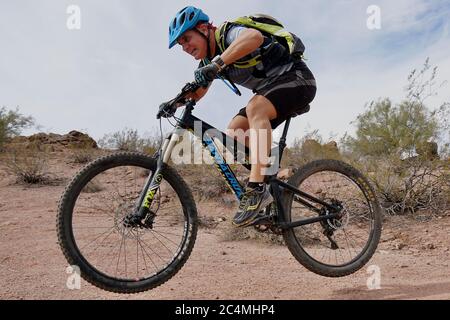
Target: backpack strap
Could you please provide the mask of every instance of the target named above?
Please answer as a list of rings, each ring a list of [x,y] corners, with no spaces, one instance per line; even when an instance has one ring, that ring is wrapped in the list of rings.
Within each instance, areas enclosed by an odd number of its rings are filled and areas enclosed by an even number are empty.
[[[290,53],[293,54],[295,45],[294,39],[290,32],[284,29],[284,27],[280,25],[274,25],[262,23],[255,21],[249,17],[246,16],[237,18],[232,22],[236,23],[241,24],[245,26],[252,27],[261,31],[266,32],[277,37],[284,38],[286,41],[289,48]]]
[[[231,23],[227,22],[224,22],[222,25],[215,30],[215,37],[216,43],[219,48],[220,51],[223,52],[225,51],[225,44],[226,34],[231,26]]]
[[[226,36],[230,28],[237,25],[239,23],[229,22],[224,22],[220,27],[216,29],[215,33],[215,37],[216,43],[219,48],[220,51],[223,52],[225,51],[225,44]],[[233,64],[234,67],[239,68],[249,68],[255,66],[260,63],[261,63],[262,59],[261,55],[257,55],[257,56],[247,60],[243,61],[235,61]]]

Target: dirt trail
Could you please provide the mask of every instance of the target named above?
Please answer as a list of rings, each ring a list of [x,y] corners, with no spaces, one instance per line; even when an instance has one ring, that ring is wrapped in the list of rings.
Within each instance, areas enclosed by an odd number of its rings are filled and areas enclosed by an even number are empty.
[[[120,295],[103,291],[82,280],[81,290],[69,290],[66,286],[67,277],[66,270],[67,264],[58,246],[55,227],[56,204],[64,186],[49,186],[33,188],[13,184],[4,175],[0,181],[0,299],[7,299],[450,299],[450,250],[450,215],[421,222],[409,218],[390,218],[385,222],[382,240],[376,253],[368,265],[355,274],[344,278],[331,279],[316,275],[303,268],[291,255],[285,247],[253,240],[239,241],[223,241],[223,234],[228,226],[233,209],[218,209],[216,204],[203,203],[199,205],[199,215],[214,216],[218,214],[229,219],[215,228],[201,228],[192,255],[186,264],[176,276],[156,289],[135,295]],[[378,266],[381,273],[381,289],[369,290],[367,286],[368,277],[373,273],[367,271],[370,265]],[[77,167],[73,166],[69,171],[59,173],[68,178]]]

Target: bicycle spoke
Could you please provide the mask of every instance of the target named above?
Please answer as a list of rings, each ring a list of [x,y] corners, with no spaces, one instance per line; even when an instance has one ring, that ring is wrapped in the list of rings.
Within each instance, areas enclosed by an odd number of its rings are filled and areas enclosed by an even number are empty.
[[[186,228],[190,224],[195,223],[195,219],[188,218],[186,213],[196,209],[185,188],[179,188],[183,183],[177,176],[168,174],[169,180],[163,179],[152,203],[151,211],[156,214],[152,229],[143,225],[139,226],[132,221],[123,222],[134,212],[149,176],[140,175],[142,170],[150,170],[143,166],[124,163],[154,163],[152,159],[143,155],[130,153],[118,153],[88,164],[75,178],[72,189],[66,189],[64,208],[57,213],[63,223],[58,224],[59,232],[66,235],[61,241],[72,260],[85,264],[91,274],[99,274],[92,282],[102,282],[102,288],[111,287],[111,283],[137,282],[154,278],[172,276],[178,269],[170,267],[181,263],[191,250],[188,246],[191,240],[187,237],[192,233],[196,234],[196,228]],[[131,292],[136,289],[121,285],[113,290]],[[150,286],[158,281],[143,281],[142,286]],[[108,282],[101,280],[105,275],[109,277]],[[71,212],[67,219],[67,212]],[[68,229],[71,234],[67,235]]]
[[[117,273],[120,259],[121,253],[121,249],[123,244],[124,236],[123,234],[122,237],[120,244],[119,250],[117,263],[116,268],[115,275],[117,278]]]
[[[293,231],[300,246],[302,246],[307,254],[315,260],[323,263],[340,265],[348,263],[352,261],[358,257],[371,236],[371,231],[373,227],[373,221],[372,212],[366,198],[359,187],[354,181],[339,173],[329,172],[320,172],[312,175],[301,183],[300,190],[312,195],[325,202],[340,201],[346,211],[343,217],[341,217],[341,225],[333,226],[325,226],[328,228],[333,228],[333,240],[339,246],[335,249],[331,249],[331,242],[321,233],[325,230],[322,222],[310,224],[301,228],[301,232]],[[311,209],[293,200],[291,207],[291,222],[318,216]],[[326,223],[334,223],[332,219]]]
[[[97,237],[93,240],[87,244],[82,247],[81,250],[85,249],[87,246],[94,242],[98,239],[103,235],[109,231],[110,230],[114,231],[115,227],[114,226],[112,227],[108,230],[104,232]]]
[[[171,253],[173,252],[155,235],[156,231],[152,230],[154,232],[150,232],[167,250]],[[163,237],[174,244],[178,247],[178,244],[177,244],[171,240],[166,237],[162,235],[161,236]]]
[[[140,242],[143,244],[151,251],[161,260],[164,261],[164,259],[151,247],[148,243],[141,239]]]

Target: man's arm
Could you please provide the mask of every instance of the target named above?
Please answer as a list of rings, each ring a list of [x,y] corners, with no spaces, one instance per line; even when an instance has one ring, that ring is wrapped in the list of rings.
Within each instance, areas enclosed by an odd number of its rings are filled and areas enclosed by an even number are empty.
[[[206,94],[211,84],[209,84],[207,88],[204,88],[202,87],[198,89],[195,92],[187,94],[185,97],[187,99],[193,99],[197,102]],[[179,107],[181,107],[185,105],[182,103],[178,103],[174,105],[178,108]]]
[[[232,64],[237,60],[251,53],[261,46],[264,41],[264,37],[260,31],[253,29],[247,28],[249,29],[242,30],[237,37],[228,47],[221,55],[221,58],[226,65]]]
[[[202,88],[204,87],[199,88],[196,92],[193,93],[188,95],[188,98],[191,98],[195,100],[196,101],[198,101],[206,95],[207,91],[208,91],[211,84],[206,88]]]
[[[197,102],[198,101],[205,96],[211,85],[211,82],[206,88],[202,87],[201,87],[194,92],[187,95],[186,96],[187,99],[193,99]]]
[[[264,41],[264,37],[261,32],[255,29],[248,29],[246,28],[241,31],[235,39],[220,56],[220,58],[223,62],[223,64],[228,65],[233,63],[237,60],[251,53],[261,46]],[[205,87],[199,89],[193,94],[186,96],[189,98],[193,98],[197,101],[201,99],[207,92],[209,87],[214,79],[216,75],[220,71],[222,67],[220,63],[214,61],[214,58],[212,64],[201,67],[195,71],[196,82]]]

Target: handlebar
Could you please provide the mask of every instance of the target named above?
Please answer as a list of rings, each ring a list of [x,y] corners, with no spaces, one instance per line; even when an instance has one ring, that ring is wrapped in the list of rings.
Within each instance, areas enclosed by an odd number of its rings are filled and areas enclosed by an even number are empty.
[[[182,89],[180,93],[173,99],[168,102],[161,105],[157,114],[157,119],[160,119],[162,117],[171,117],[175,112],[177,107],[177,103],[186,104],[186,98],[185,100],[186,95],[187,95],[196,91],[200,88],[200,84],[199,86],[196,81],[188,83],[182,88]]]

